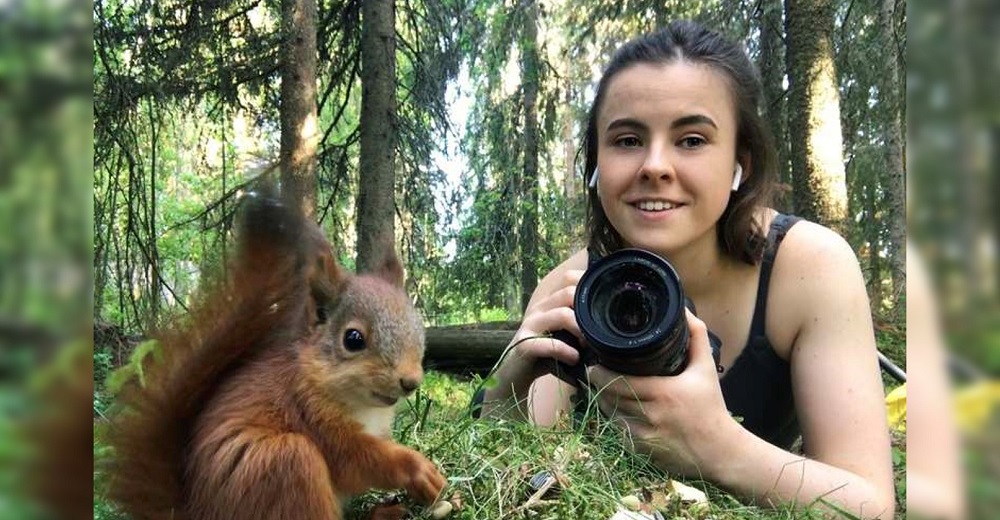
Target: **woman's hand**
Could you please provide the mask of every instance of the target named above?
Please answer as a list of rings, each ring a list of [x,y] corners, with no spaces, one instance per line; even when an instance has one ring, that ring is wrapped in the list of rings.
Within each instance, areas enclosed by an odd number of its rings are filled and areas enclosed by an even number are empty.
[[[740,428],[726,408],[705,324],[688,311],[687,318],[690,332],[689,363],[683,372],[674,376],[654,376],[650,377],[624,376],[597,365],[590,368],[591,385],[597,393],[600,408],[605,415],[621,424],[632,448],[636,451],[650,454],[658,465],[665,470],[695,477],[706,477],[722,443]]]
[[[584,270],[569,270],[557,279],[553,280],[551,288],[539,287],[525,312],[524,318],[512,341],[513,350],[507,354],[496,374],[499,383],[486,393],[486,402],[514,398],[520,402],[525,400],[532,384],[538,377],[546,373],[546,364],[554,360],[573,366],[579,361],[579,352],[569,344],[548,336],[552,331],[565,330],[577,338],[581,337],[572,306],[576,288]]]

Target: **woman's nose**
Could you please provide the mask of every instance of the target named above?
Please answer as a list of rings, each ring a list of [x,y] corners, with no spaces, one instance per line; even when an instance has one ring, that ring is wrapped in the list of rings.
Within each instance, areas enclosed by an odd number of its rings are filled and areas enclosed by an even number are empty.
[[[648,149],[648,152],[640,169],[639,174],[646,179],[654,179],[667,180],[672,179],[675,173],[668,147],[666,145],[653,143]]]

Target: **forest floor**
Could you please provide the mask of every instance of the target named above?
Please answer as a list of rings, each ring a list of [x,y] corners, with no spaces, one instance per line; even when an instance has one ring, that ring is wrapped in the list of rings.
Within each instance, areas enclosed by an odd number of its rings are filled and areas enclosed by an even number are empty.
[[[647,459],[624,450],[620,431],[597,413],[590,413],[583,421],[567,421],[551,429],[534,428],[518,422],[472,418],[470,407],[472,396],[483,383],[478,377],[466,378],[430,371],[416,394],[399,406],[394,431],[396,440],[425,454],[439,466],[448,479],[442,498],[452,510],[445,518],[479,520],[528,518],[537,519],[622,520],[645,518],[682,518],[695,520],[784,519],[820,516],[788,509],[776,510],[747,505],[706,481],[673,477],[654,467]],[[354,500],[348,518],[365,519],[374,505],[401,501],[408,504],[413,518],[433,518],[431,509],[409,503],[401,492],[372,491]],[[892,453],[897,486],[897,518],[905,518],[905,436],[894,432]],[[879,331],[879,349],[901,366],[905,363],[905,339],[897,330]],[[126,518],[107,505],[95,487],[94,519],[106,520]],[[557,481],[544,493],[532,486],[532,479],[545,471]],[[95,458],[109,455],[99,438],[95,436]],[[692,494],[704,493],[704,502],[681,496],[686,493]],[[627,516],[627,511],[647,511],[647,517]],[[95,393],[95,410],[104,398]],[[887,394],[896,383],[886,379]],[[684,489],[683,493],[673,490],[674,486]]]

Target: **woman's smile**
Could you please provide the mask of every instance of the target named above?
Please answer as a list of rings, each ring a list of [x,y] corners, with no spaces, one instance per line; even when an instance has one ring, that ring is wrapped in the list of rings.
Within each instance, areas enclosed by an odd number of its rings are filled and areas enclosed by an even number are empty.
[[[635,209],[634,214],[641,222],[659,223],[673,218],[677,216],[678,212],[684,208],[685,204],[674,200],[659,198],[641,198],[626,203]]]

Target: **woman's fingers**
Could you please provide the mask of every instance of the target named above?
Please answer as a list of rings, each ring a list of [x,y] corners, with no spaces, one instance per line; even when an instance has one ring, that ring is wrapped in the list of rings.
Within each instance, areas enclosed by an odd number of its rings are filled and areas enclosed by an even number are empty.
[[[576,364],[580,356],[576,348],[556,337],[550,335],[555,332],[564,331],[576,338],[576,343],[580,344],[581,334],[577,325],[573,308],[576,286],[583,274],[584,270],[569,270],[564,275],[562,287],[527,309],[518,337],[524,341],[518,348],[520,355],[536,358],[549,358],[569,364]],[[532,339],[524,339],[532,336],[539,336]]]
[[[656,437],[656,430],[642,414],[640,410],[633,410],[634,401],[630,402],[625,400],[618,401],[608,398],[603,398],[598,400],[598,406],[604,416],[623,433],[623,438],[631,450],[635,452],[636,446],[641,446]]]
[[[649,378],[635,377],[625,377],[609,370],[599,365],[594,365],[588,371],[592,390],[599,400],[604,412],[619,414],[629,417],[640,417],[645,418],[650,401],[647,396],[653,394],[643,387]]]
[[[526,341],[521,347],[521,351],[526,355],[539,359],[551,358],[569,365],[574,365],[579,361],[580,355],[579,351],[566,343],[553,337],[537,337]]]
[[[591,382],[591,386],[600,392],[622,398],[641,401],[646,401],[654,399],[658,393],[659,377],[625,376],[610,370],[600,365],[595,365],[589,368],[589,375]]]
[[[570,270],[564,274],[561,288],[553,291],[544,298],[538,301],[532,302],[525,311],[526,316],[535,311],[543,311],[559,307],[567,307],[572,308],[574,304],[575,290],[578,283],[584,272],[581,270]]]
[[[565,331],[574,336],[579,344],[581,336],[579,328],[576,322],[574,313],[572,309],[567,307],[559,307],[546,311],[537,311],[526,317],[522,325],[523,332],[522,337],[527,337],[530,335],[541,336],[545,336],[557,331]]]

